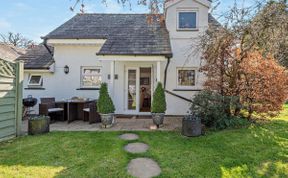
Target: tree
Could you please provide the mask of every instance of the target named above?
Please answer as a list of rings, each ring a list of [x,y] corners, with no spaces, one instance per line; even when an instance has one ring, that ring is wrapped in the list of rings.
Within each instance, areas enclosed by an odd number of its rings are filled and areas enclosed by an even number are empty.
[[[240,73],[242,73],[242,77],[237,83],[240,89],[241,102],[247,109],[249,113],[249,117],[250,119],[253,112],[257,112],[258,114],[265,113],[275,112],[282,110],[283,104],[287,98],[288,94],[288,74],[284,67],[282,67],[270,56],[263,58],[261,52],[257,51],[253,52],[249,52],[246,58],[244,58],[240,65]]]
[[[288,28],[282,28],[288,23],[283,20],[288,15],[284,13],[275,13],[272,15],[265,15],[265,19],[259,16],[270,4],[269,3],[259,6],[244,8],[238,8],[236,4],[230,11],[223,15],[223,26],[210,26],[208,30],[200,38],[197,50],[203,52],[203,63],[201,70],[206,74],[207,78],[205,85],[207,89],[215,91],[224,96],[234,96],[239,98],[237,106],[246,106],[250,114],[254,111],[263,113],[267,112],[280,110],[282,103],[287,97],[287,83],[285,79],[286,75],[283,69],[272,59],[276,58],[280,62],[279,56],[280,52],[287,44],[286,35],[281,39],[281,34],[287,34]],[[238,115],[240,111],[241,107],[235,109],[233,113],[229,106],[225,111],[232,115]],[[271,82],[272,85],[269,85],[271,78],[267,77],[270,73],[275,79],[275,81],[281,82],[282,85],[277,85]],[[272,6],[283,12],[283,1],[278,1],[282,5]],[[275,99],[268,93],[278,91],[279,96],[275,95]],[[253,62],[259,62],[260,59],[263,60],[262,66],[258,65],[253,65]],[[272,67],[271,68],[263,63],[268,61]],[[257,78],[261,79],[261,83],[254,83]],[[269,31],[274,32],[273,37],[269,36]],[[286,23],[284,25],[272,25],[276,23]],[[267,91],[262,93],[261,89]],[[279,41],[283,41],[279,46]],[[252,91],[253,96],[249,95]],[[230,101],[224,101],[225,104]],[[244,64],[249,63],[249,65]],[[258,74],[253,73],[252,71]]]
[[[35,44],[36,43],[32,40],[30,40],[24,37],[19,33],[15,33],[10,32],[9,31],[7,35],[3,34],[0,34],[0,42],[6,44],[16,46],[14,47],[26,48],[30,47],[30,46]]]

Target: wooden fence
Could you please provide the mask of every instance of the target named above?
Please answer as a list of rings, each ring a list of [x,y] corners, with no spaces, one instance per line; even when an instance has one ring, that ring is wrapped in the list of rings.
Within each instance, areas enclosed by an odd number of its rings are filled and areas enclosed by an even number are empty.
[[[17,136],[21,134],[22,114],[22,98],[23,76],[23,62],[11,62],[0,59],[0,142]]]

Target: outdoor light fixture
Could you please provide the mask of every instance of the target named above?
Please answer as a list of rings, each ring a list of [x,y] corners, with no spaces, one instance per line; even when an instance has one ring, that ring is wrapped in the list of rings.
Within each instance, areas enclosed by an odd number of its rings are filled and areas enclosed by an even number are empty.
[[[67,74],[69,73],[69,66],[65,65],[64,68],[64,73]]]

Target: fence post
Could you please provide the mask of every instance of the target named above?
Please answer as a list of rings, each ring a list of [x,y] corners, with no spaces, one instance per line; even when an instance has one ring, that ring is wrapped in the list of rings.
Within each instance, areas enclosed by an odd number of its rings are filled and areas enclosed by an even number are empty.
[[[22,119],[23,116],[21,115],[23,114],[22,107],[23,89],[24,71],[24,65],[23,61],[20,61],[16,63],[16,136],[20,136],[21,135]]]

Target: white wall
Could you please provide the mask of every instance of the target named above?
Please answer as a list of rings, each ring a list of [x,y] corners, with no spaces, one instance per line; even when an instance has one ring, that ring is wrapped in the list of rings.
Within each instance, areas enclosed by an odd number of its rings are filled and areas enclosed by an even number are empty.
[[[200,53],[195,53],[196,49],[195,47],[196,41],[201,33],[203,33],[208,26],[208,12],[209,8],[198,2],[194,0],[184,0],[176,3],[172,6],[168,7],[166,14],[166,26],[168,30],[170,35],[170,39],[173,53],[173,58],[171,58],[171,62],[168,70],[167,79],[168,77],[166,89],[186,98],[191,99],[198,91],[174,91],[177,87],[177,76],[176,69],[183,67],[190,67],[199,70],[200,64]],[[198,11],[198,30],[194,31],[177,31],[177,12],[182,9],[192,9]],[[167,108],[169,108],[167,114],[177,115],[181,114],[185,114],[189,109],[190,103],[183,100],[172,95],[166,94],[167,102]],[[196,90],[203,89],[202,85],[205,79],[204,75],[196,71],[196,85],[191,90]]]
[[[107,81],[108,74],[110,71],[110,63],[101,61],[99,59],[96,55],[100,47],[98,46],[92,46],[60,45],[55,47],[54,53],[55,65],[55,73],[43,73],[43,88],[46,90],[27,90],[27,85],[28,77],[31,72],[25,72],[24,91],[24,98],[28,95],[32,95],[38,98],[38,102],[40,102],[39,98],[44,97],[54,97],[58,100],[66,99],[70,98],[74,96],[96,99],[98,98],[98,91],[94,90],[76,90],[81,88],[80,79],[81,66],[102,66],[102,78],[103,82]],[[64,65],[68,65],[70,70],[69,74],[64,73]],[[38,107],[34,109],[38,112]]]

